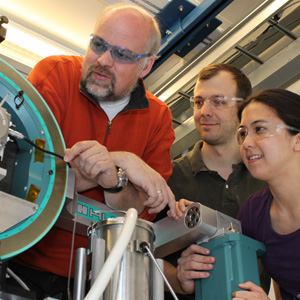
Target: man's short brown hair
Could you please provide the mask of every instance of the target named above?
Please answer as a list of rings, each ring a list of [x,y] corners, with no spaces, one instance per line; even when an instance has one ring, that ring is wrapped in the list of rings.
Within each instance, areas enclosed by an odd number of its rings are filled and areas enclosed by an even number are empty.
[[[229,64],[219,63],[214,63],[216,64],[212,64],[205,67],[199,72],[198,76],[198,80],[200,81],[204,81],[210,79],[215,76],[221,71],[225,71],[231,73],[237,85],[236,97],[239,97],[245,99],[252,93],[252,88],[250,80],[248,78],[242,71],[235,67]]]

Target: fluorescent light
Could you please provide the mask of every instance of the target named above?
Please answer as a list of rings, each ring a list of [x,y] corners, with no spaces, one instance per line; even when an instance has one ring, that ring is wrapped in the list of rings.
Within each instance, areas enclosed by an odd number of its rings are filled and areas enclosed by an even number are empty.
[[[61,49],[60,49],[33,36],[29,34],[15,28],[10,25],[7,25],[7,27],[6,40],[21,47],[42,57],[51,56],[49,55],[67,54],[71,54]]]
[[[4,41],[0,44],[0,48],[1,54],[5,55],[13,59],[32,67],[40,60],[45,57],[53,55],[78,55],[78,53],[67,48],[62,46],[55,42],[45,38],[27,29],[16,24],[11,23],[7,24],[3,24],[7,28],[6,37]]]

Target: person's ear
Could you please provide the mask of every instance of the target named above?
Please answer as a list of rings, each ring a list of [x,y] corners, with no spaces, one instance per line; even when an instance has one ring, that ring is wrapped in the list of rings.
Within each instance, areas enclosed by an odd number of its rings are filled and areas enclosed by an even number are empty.
[[[294,150],[296,151],[300,151],[300,133],[298,133],[295,137]]]
[[[141,71],[139,75],[139,78],[142,78],[148,74],[151,70],[155,60],[154,56],[151,56],[147,58],[147,61],[145,65]]]

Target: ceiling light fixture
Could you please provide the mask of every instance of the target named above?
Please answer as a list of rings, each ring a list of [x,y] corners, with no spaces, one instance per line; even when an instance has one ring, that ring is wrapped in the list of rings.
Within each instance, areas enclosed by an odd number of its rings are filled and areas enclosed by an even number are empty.
[[[8,24],[3,24],[7,29],[6,36],[5,40],[0,44],[0,53],[10,58],[19,62],[23,63],[32,68],[38,61],[45,57],[53,55],[79,55],[76,52],[66,48],[51,40],[45,38],[25,28],[11,22]]]

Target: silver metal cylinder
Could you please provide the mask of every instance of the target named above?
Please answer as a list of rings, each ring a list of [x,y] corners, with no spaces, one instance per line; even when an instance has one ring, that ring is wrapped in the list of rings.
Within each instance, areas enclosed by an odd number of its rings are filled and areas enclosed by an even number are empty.
[[[83,248],[78,248],[76,252],[76,259],[75,274],[74,281],[73,296],[73,300],[80,300],[84,299],[85,293],[85,287],[87,272],[87,249]]]
[[[91,263],[91,280],[90,284],[91,286],[93,285],[96,278],[105,262],[105,249],[106,241],[96,236],[96,238],[91,238],[92,244],[92,253],[95,253],[96,257],[96,260],[94,256],[92,260]],[[99,299],[102,300],[102,299],[103,298]]]
[[[162,276],[157,268],[157,267],[154,266],[153,271],[153,299],[158,300],[164,300],[164,281]],[[164,263],[163,259],[156,259],[156,262],[163,272],[164,270]]]
[[[131,239],[121,261],[117,267],[103,295],[103,300],[153,300],[152,288],[153,266],[150,257],[141,251],[140,246],[141,242],[146,242],[153,252],[154,232],[148,221],[138,219]],[[102,239],[106,241],[105,246],[105,257],[106,259],[118,238],[124,223],[124,218],[113,218],[111,219],[103,220],[94,226],[90,235],[91,241],[90,245],[98,245],[97,241],[92,241],[95,239]],[[97,253],[96,249],[92,249],[92,260],[94,265],[99,265],[97,261],[103,259],[101,253]],[[95,277],[98,275],[99,271],[91,270],[91,282],[95,282]]]

